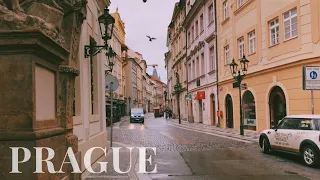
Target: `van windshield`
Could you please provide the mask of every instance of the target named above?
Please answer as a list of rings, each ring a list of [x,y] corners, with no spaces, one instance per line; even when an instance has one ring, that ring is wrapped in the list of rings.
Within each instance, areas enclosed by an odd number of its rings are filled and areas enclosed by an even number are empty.
[[[138,114],[143,113],[143,109],[139,109],[141,108],[137,109],[131,109],[131,113],[140,113]]]

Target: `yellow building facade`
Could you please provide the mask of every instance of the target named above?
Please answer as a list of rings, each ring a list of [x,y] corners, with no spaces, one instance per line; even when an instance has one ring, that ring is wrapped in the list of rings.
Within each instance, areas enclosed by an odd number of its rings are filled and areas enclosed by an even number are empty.
[[[239,60],[244,54],[249,61],[248,73],[241,84],[246,84],[247,88],[242,90],[241,94],[242,98],[242,104],[244,115],[244,125],[245,129],[260,132],[264,129],[271,127],[286,115],[305,114],[311,114],[312,110],[311,103],[311,92],[302,89],[302,66],[320,66],[320,42],[320,15],[319,11],[320,7],[320,1],[316,0],[239,0],[217,0],[218,48],[218,66],[219,72],[218,76],[219,106],[222,111],[221,124],[222,127],[239,129],[240,125],[240,118],[239,89],[233,87],[234,80],[231,74],[229,65],[234,57],[236,63],[240,66]],[[314,91],[314,108],[315,114],[320,114],[320,92]]]

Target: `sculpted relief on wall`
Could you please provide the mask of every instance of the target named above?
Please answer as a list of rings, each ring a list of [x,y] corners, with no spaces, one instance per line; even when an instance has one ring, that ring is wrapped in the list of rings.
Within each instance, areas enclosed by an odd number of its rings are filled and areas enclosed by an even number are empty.
[[[65,37],[70,37],[72,32],[73,31],[69,29],[79,28],[85,18],[86,14],[86,8],[87,0],[0,0],[0,30],[25,30],[36,29],[41,31],[48,36],[61,45],[68,49],[70,48],[65,46]],[[75,16],[69,24],[72,27],[64,27],[64,20],[68,19],[70,21],[69,15]],[[77,22],[73,22],[74,19]]]

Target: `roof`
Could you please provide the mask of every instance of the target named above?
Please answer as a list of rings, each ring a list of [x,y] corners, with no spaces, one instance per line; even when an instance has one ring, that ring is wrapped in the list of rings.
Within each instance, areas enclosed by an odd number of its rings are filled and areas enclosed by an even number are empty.
[[[316,119],[320,119],[320,115],[313,115],[307,114],[305,115],[294,115],[286,116],[286,118],[301,118]]]

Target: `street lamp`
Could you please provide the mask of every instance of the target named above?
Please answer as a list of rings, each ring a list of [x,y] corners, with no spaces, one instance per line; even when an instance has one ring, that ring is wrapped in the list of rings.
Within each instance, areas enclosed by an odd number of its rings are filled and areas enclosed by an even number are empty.
[[[97,45],[93,42],[90,41],[90,45],[85,45],[84,50],[84,54],[85,58],[92,57],[96,55],[102,51],[103,50],[107,50],[106,56],[108,57],[109,61],[108,66],[109,64],[110,70],[107,71],[110,72],[112,71],[113,61],[114,56],[115,58],[115,54],[113,51],[111,47],[109,47],[107,41],[112,38],[112,36],[115,20],[110,14],[109,11],[110,10],[106,8],[105,7],[104,12],[100,17],[99,15],[98,20],[100,28],[101,36],[104,41],[104,45]]]
[[[131,115],[131,106],[130,108],[131,104],[131,97],[129,95],[128,99],[129,103],[129,115]]]
[[[177,97],[178,113],[179,120],[179,124],[181,124],[180,109],[180,95],[182,91],[183,93],[183,88],[179,80],[179,75],[177,71],[176,73],[176,85],[174,87],[174,93],[175,93]]]
[[[107,53],[106,51],[106,55],[108,58],[108,63],[109,69],[105,71],[107,75],[108,71],[109,72],[111,73],[113,69],[114,63],[114,59],[116,55],[116,54],[110,46]]]
[[[232,75],[236,81],[236,84],[239,89],[239,93],[240,107],[240,135],[244,135],[243,122],[242,104],[241,89],[241,83],[244,78],[245,77],[247,73],[248,65],[249,61],[247,60],[245,56],[243,56],[243,57],[240,61],[241,66],[241,70],[239,69],[238,71],[238,65],[233,58],[232,62],[230,64],[230,68]]]

